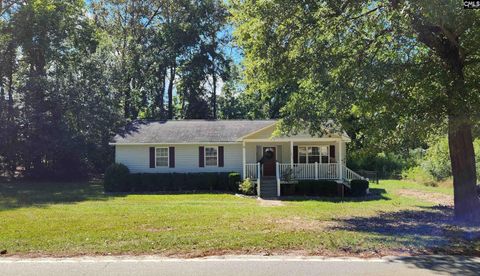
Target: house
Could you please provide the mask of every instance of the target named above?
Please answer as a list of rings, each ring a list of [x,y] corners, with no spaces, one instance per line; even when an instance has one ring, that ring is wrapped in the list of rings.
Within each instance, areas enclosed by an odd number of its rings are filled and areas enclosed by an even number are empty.
[[[281,195],[281,186],[286,180],[315,179],[325,179],[334,180],[340,183],[346,183],[350,180],[362,177],[346,167],[346,143],[350,142],[350,138],[344,133],[330,133],[322,137],[315,137],[305,133],[291,136],[273,136],[277,121],[273,120],[173,120],[171,121],[136,121],[128,127],[124,133],[115,136],[114,141],[110,144],[115,146],[115,162],[125,164],[132,173],[185,173],[208,172],[239,172],[243,178],[249,178],[257,182],[258,195],[264,197]]]

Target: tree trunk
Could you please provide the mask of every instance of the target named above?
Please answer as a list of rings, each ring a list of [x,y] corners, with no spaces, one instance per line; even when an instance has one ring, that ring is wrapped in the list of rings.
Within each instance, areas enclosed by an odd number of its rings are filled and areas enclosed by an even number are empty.
[[[449,102],[447,107],[448,113],[448,140],[454,187],[454,197],[455,219],[463,221],[474,221],[480,219],[480,200],[476,188],[476,164],[473,144],[472,129],[472,124],[470,106],[465,104],[469,97],[465,82],[463,71],[463,62],[459,57],[458,51],[451,51],[445,55],[448,66],[449,72],[452,77],[451,85],[447,91]]]
[[[217,118],[217,94],[216,96],[217,90],[217,78],[215,69],[215,65],[211,65],[213,66],[212,75],[213,88],[212,95],[212,103],[213,115],[213,119],[216,120]]]
[[[152,115],[160,119],[164,119],[164,95],[166,79],[166,69],[163,65],[159,65],[157,71],[157,92],[155,98],[156,98],[155,102],[152,106]],[[156,116],[156,109],[158,106],[158,116]]]
[[[130,117],[131,97],[130,87],[129,89],[129,87],[125,89],[124,100],[124,117],[125,119],[129,119]]]
[[[472,127],[468,120],[460,117],[449,116],[449,128],[448,133],[449,147],[454,185],[454,194],[455,218],[459,220],[474,220],[480,218],[480,201],[476,189],[476,176],[475,157],[473,145],[472,131]]]
[[[168,118],[169,120],[173,119],[173,88],[176,68],[174,64],[170,69],[170,73],[168,91]]]
[[[212,72],[211,70],[213,86],[212,96],[212,100],[213,118],[215,121],[217,118],[217,97],[216,93],[217,91],[217,87],[216,62],[216,51],[215,53],[216,47],[216,34],[215,32],[211,35],[212,37],[212,43],[213,47],[212,52]]]

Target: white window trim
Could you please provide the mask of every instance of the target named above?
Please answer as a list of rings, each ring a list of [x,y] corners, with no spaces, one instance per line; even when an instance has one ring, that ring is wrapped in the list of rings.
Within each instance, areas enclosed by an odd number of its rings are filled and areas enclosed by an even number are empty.
[[[319,154],[320,152],[319,158],[320,162],[318,163],[322,164],[322,157],[321,147],[325,147],[329,148],[327,150],[328,162],[323,164],[330,164],[330,146],[333,146],[329,144],[330,145],[298,145],[298,148],[303,147],[309,148],[310,147],[318,147],[319,149]],[[297,159],[297,163],[300,164],[315,164],[313,163],[309,163],[308,160],[309,155],[308,154],[308,148],[306,151],[306,163],[300,163],[300,150],[298,150]]]
[[[204,146],[204,166],[207,167],[218,167],[219,159],[219,153],[218,148],[220,147],[216,146]],[[216,148],[216,165],[207,165],[206,158],[207,158],[206,151],[207,148]]]
[[[170,163],[170,157],[169,153],[170,151],[169,147],[155,147],[155,167],[164,168],[169,167]],[[167,164],[168,165],[164,166],[157,165],[157,149],[164,149],[166,148],[167,150]]]

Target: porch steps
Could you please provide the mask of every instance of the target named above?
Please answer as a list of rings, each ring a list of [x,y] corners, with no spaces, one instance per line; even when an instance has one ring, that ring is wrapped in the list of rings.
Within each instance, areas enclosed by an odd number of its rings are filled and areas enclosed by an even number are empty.
[[[262,179],[260,185],[260,197],[263,198],[270,198],[277,197],[277,184],[276,179],[272,178],[274,179]]]

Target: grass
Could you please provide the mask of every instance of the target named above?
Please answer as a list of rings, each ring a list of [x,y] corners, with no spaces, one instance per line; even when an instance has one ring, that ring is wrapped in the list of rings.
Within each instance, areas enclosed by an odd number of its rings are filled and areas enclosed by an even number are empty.
[[[478,254],[480,230],[453,225],[451,221],[452,209],[447,207],[435,207],[436,203],[411,194],[403,197],[399,192],[406,190],[435,195],[452,193],[439,187],[429,187],[419,184],[393,180],[371,185],[372,195],[364,198],[341,201],[337,199],[290,199],[273,204],[227,194],[132,195],[105,195],[99,182],[77,183],[0,183],[0,250],[6,249],[9,255],[50,256],[68,256],[90,254],[150,254],[196,256],[231,253],[256,254],[283,254],[287,253],[323,255],[356,255],[365,256],[408,253],[439,252],[453,247],[465,254],[468,243],[469,254]]]

